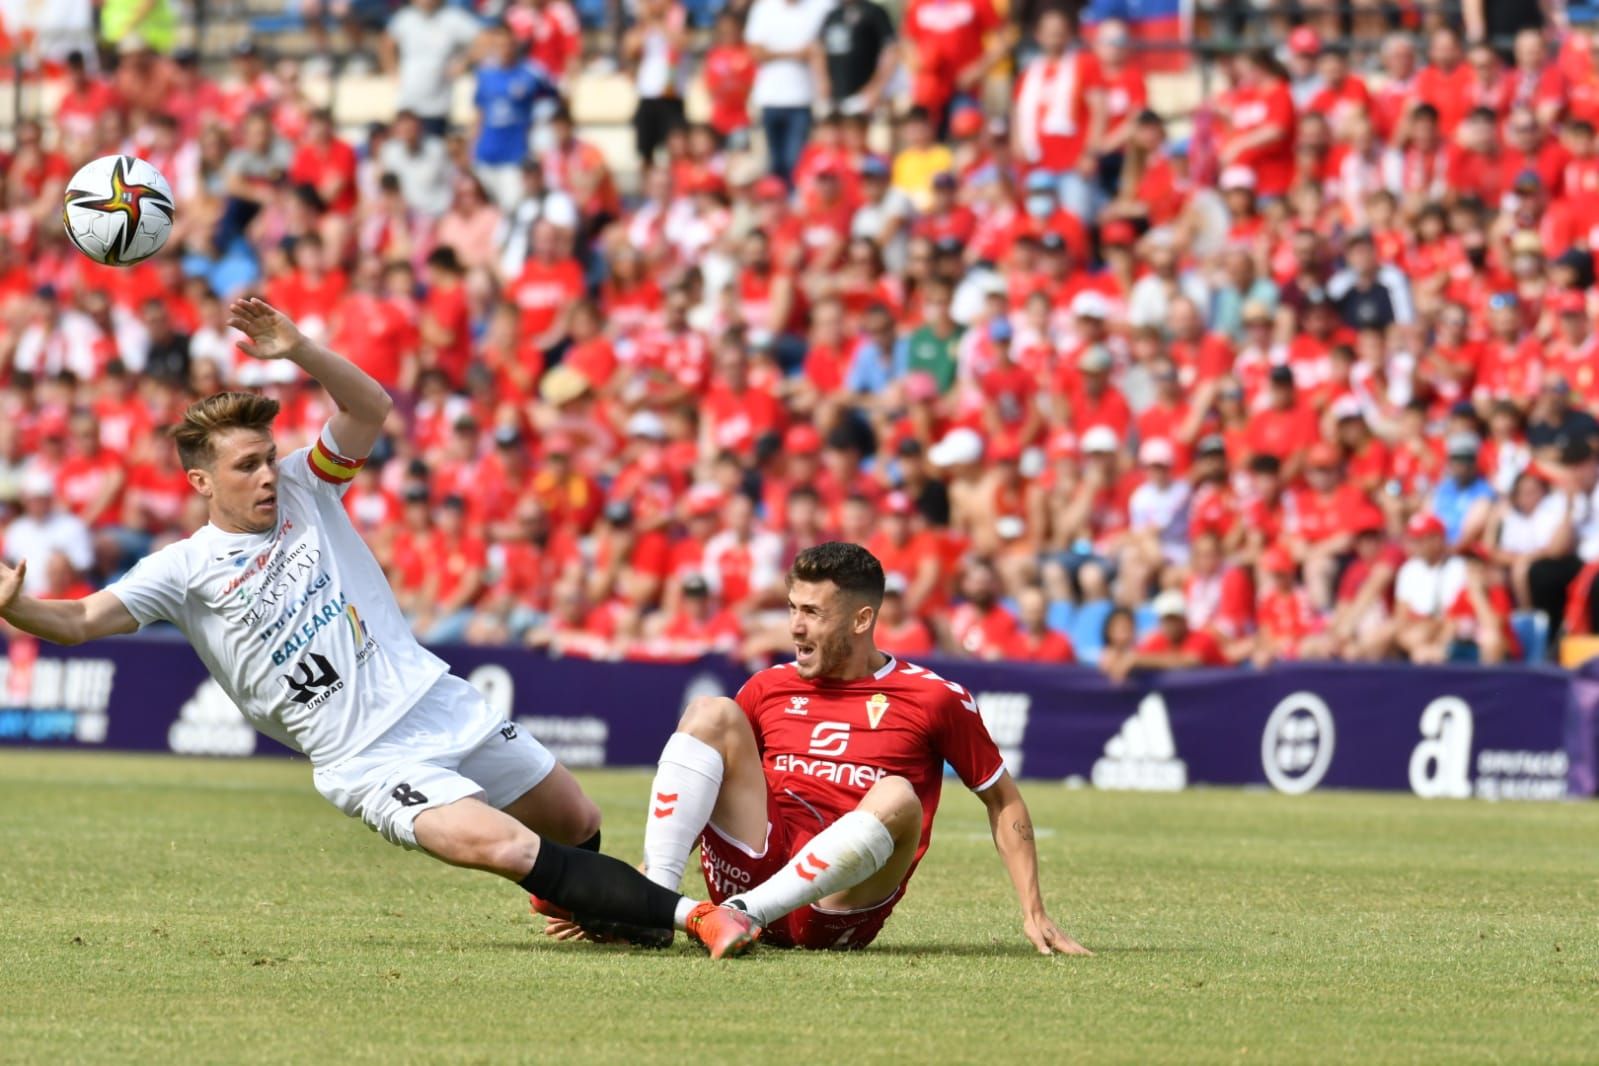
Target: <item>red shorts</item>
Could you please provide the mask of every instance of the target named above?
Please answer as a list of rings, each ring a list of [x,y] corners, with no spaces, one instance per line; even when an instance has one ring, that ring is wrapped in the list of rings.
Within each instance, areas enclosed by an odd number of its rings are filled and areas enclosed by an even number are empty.
[[[819,817],[802,806],[794,809],[769,793],[765,847],[757,854],[709,825],[701,836],[701,864],[710,899],[718,904],[775,876],[824,826]],[[888,899],[872,906],[844,912],[823,909],[815,905],[799,908],[770,926],[762,933],[761,944],[782,948],[798,947],[815,950],[853,950],[866,947],[876,938],[903,893],[903,885]]]

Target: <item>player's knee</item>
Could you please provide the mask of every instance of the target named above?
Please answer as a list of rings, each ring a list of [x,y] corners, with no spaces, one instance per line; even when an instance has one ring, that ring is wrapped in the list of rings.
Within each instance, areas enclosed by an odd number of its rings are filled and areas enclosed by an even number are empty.
[[[726,740],[743,720],[743,713],[734,701],[725,697],[700,696],[690,701],[680,720],[678,730],[714,746],[719,746],[718,742]]]
[[[919,827],[922,815],[922,807],[912,785],[906,778],[896,775],[889,775],[877,781],[868,792],[861,806],[875,814],[892,831],[898,826],[915,825]]]

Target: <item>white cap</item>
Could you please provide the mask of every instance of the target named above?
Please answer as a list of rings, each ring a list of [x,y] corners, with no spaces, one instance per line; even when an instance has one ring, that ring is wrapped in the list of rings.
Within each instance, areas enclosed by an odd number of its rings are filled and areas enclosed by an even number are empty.
[[[1331,405],[1330,409],[1334,419],[1339,421],[1349,418],[1364,418],[1364,413],[1359,399],[1352,395],[1344,395],[1335,400]]]
[[[1163,438],[1152,438],[1143,442],[1140,448],[1138,456],[1140,464],[1170,466],[1175,463],[1175,451],[1171,443]]]
[[[1182,592],[1174,589],[1168,589],[1158,594],[1152,602],[1152,609],[1157,619],[1175,616],[1186,617],[1187,613],[1187,606],[1185,597]]]
[[[1256,173],[1247,166],[1234,165],[1226,167],[1221,173],[1218,183],[1220,189],[1225,192],[1235,189],[1255,190],[1256,186]]]
[[[48,471],[37,468],[30,468],[23,475],[20,481],[19,489],[21,498],[53,497],[55,493],[55,480]]]
[[[1119,438],[1115,431],[1107,426],[1100,425],[1092,427],[1083,434],[1080,443],[1081,450],[1086,454],[1101,453],[1112,453],[1117,451],[1120,443]]]
[[[928,458],[935,466],[943,468],[975,463],[981,458],[984,449],[982,437],[974,430],[968,427],[960,427],[952,430],[933,446],[928,453]]]
[[[645,438],[652,440],[663,440],[666,435],[665,424],[659,415],[652,411],[642,410],[632,415],[627,421],[625,429],[628,436]]]
[[[1111,308],[1108,299],[1100,292],[1093,290],[1086,290],[1077,294],[1071,302],[1070,309],[1072,315],[1103,320],[1110,317]]]

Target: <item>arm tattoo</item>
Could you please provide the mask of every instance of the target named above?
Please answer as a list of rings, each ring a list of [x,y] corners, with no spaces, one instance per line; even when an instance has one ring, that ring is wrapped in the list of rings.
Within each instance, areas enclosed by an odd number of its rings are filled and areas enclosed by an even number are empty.
[[[1013,829],[1020,839],[1030,842],[1034,840],[1034,831],[1032,826],[1023,820],[1018,820],[1013,823]]]

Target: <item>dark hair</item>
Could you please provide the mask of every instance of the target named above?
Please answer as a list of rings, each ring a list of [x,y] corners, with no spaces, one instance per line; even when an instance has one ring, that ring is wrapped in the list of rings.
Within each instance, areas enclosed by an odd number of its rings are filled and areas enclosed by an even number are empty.
[[[843,592],[859,597],[876,609],[882,602],[885,584],[884,572],[878,559],[862,546],[853,543],[828,541],[803,550],[796,557],[788,575],[789,584],[799,581],[817,583],[829,580]]]

